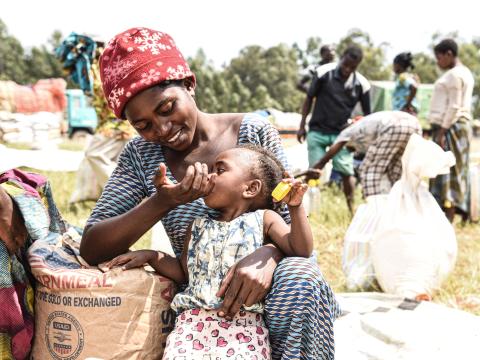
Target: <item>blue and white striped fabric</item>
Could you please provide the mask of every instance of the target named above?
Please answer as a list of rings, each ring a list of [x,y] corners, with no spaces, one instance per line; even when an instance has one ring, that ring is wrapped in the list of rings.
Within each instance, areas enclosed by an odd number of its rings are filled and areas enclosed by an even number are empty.
[[[280,263],[275,272],[272,289],[266,300],[265,307],[265,314],[269,328],[274,359],[334,359],[333,327],[333,321],[338,312],[338,306],[330,288],[323,278],[317,266],[306,259],[296,258],[286,258]],[[111,176],[87,223],[87,226],[108,218],[122,214],[139,204],[143,199],[154,194],[155,190],[152,180],[161,162],[166,163],[161,146],[136,137],[129,142],[120,156],[118,165]],[[242,119],[237,144],[249,143],[261,146],[273,152],[288,170],[289,168],[278,132],[267,120],[257,114],[249,113]],[[214,210],[207,207],[201,198],[190,203],[178,206],[167,214],[162,221],[176,255],[180,256],[187,227],[195,218],[213,214]],[[288,212],[285,207],[281,213],[285,220],[289,222]],[[176,181],[167,167],[167,175],[172,182]]]

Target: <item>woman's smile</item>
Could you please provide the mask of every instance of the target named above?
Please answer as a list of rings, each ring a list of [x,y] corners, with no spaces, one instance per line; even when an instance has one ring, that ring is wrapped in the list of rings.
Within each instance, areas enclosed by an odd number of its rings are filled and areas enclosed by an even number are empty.
[[[175,143],[180,137],[182,133],[182,129],[179,129],[174,135],[169,138],[166,142],[171,145]]]

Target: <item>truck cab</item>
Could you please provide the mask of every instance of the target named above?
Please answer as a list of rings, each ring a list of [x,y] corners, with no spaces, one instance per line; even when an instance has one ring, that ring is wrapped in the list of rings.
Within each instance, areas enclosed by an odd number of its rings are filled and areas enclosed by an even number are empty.
[[[90,105],[89,100],[82,90],[78,89],[66,89],[67,103],[66,117],[68,124],[68,136],[73,139],[86,137],[93,134],[97,126],[98,122],[97,115],[95,109]]]

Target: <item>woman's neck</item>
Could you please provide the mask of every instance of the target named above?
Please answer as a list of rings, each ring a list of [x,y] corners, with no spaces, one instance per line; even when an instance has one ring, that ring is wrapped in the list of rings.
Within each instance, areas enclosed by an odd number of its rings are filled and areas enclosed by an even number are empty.
[[[208,142],[215,138],[218,134],[219,127],[218,122],[216,115],[212,114],[205,113],[198,111],[197,114],[197,118],[195,134],[191,146],[196,149],[201,143]]]

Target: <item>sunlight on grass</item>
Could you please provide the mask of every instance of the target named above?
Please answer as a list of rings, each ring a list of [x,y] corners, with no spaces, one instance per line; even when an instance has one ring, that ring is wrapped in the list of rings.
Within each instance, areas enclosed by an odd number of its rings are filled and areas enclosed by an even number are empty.
[[[345,278],[341,266],[343,242],[343,237],[351,220],[343,194],[336,186],[322,188],[321,195],[322,205],[319,214],[314,214],[310,219],[315,239],[315,249],[320,267],[326,279],[331,285],[335,292],[347,292]],[[474,224],[463,225],[457,222],[456,229],[458,244],[458,253],[457,262],[454,270],[432,301],[480,315],[480,225]],[[60,211],[69,223],[83,228],[96,202],[89,201],[73,204],[68,202],[75,186],[75,172],[61,172],[35,171],[45,175],[50,180],[55,200]],[[151,243],[151,232],[147,232],[132,248],[136,249],[149,248]],[[356,205],[361,204],[360,191],[356,192]]]

